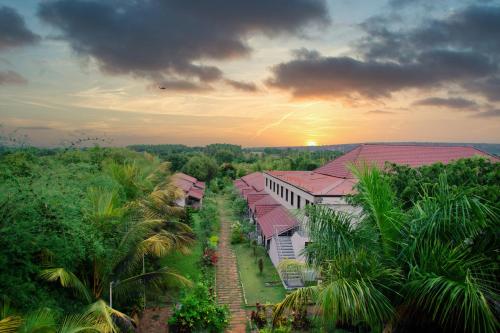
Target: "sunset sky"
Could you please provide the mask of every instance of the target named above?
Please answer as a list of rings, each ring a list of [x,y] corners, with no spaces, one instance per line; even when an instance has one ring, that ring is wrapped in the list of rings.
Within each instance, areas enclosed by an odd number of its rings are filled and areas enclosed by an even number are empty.
[[[116,145],[139,143],[180,143],[195,145],[222,142],[253,146],[271,146],[389,141],[500,142],[500,1],[372,0],[333,0],[329,1],[297,0],[114,0],[104,1],[68,0],[46,1],[22,0],[0,0],[0,121],[2,133],[27,134],[34,145],[57,145],[68,139],[88,135],[108,138]]]

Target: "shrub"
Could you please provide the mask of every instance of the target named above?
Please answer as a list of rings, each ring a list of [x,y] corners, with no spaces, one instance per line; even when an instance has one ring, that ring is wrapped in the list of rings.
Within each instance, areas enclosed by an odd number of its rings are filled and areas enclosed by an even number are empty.
[[[236,222],[232,225],[231,238],[231,244],[237,244],[242,243],[245,239],[243,231],[242,223]]]
[[[243,198],[238,195],[235,195],[235,197],[233,201],[232,202],[232,207],[234,212],[237,217],[243,217],[247,212],[247,202]]]
[[[218,257],[216,252],[215,249],[209,248],[211,247],[206,247],[203,254],[202,261],[205,266],[215,266],[218,260]]]
[[[209,238],[208,243],[209,247],[216,249],[218,245],[219,239],[220,238],[216,235],[214,235]]]
[[[214,295],[210,293],[209,288],[204,284],[200,283],[182,298],[180,306],[176,307],[171,317],[168,322],[171,332],[178,333],[203,331],[204,332],[223,332],[229,323],[229,311],[227,306],[221,306],[217,304]]]
[[[256,305],[256,310],[252,311],[251,314],[251,320],[259,329],[264,328],[267,324],[267,319],[265,307],[258,303]]]

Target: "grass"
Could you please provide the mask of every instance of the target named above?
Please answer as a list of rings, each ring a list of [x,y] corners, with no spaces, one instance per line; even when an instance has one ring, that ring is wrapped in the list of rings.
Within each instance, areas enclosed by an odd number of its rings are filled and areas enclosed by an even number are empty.
[[[240,244],[233,244],[232,246],[235,252],[237,258],[238,270],[248,306],[255,306],[256,302],[261,304],[270,303],[274,304],[282,301],[286,295],[286,291],[282,284],[277,271],[273,265],[265,249],[259,245],[256,249],[257,258],[253,253],[253,250],[249,243],[247,242]],[[237,220],[232,206],[226,195],[219,197],[223,207],[221,214],[221,218],[226,218],[233,222]],[[258,258],[263,258],[263,273],[260,274],[258,266]]]
[[[253,306],[257,303],[270,303],[274,304],[280,302],[284,299],[286,292],[283,286],[276,270],[263,247],[257,247],[257,259],[253,254],[253,248],[247,243],[242,244],[237,244],[233,245],[237,259],[240,276],[248,305]],[[258,258],[262,258],[264,262],[262,275],[259,271],[257,262]],[[266,283],[270,284],[268,287]]]

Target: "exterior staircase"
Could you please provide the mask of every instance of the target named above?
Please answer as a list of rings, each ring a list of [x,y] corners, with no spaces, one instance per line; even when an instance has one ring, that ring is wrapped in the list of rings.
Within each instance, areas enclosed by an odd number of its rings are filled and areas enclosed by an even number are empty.
[[[279,260],[281,261],[285,259],[296,259],[292,243],[291,238],[290,236],[277,236],[276,239],[277,246],[278,250]]]
[[[276,242],[278,253],[278,257],[280,262],[283,260],[295,260],[296,258],[292,242],[290,236],[283,236],[275,235],[274,237]],[[292,269],[288,269],[280,272],[281,278],[286,289],[294,289],[299,288],[304,286],[304,283],[302,275],[298,270]]]

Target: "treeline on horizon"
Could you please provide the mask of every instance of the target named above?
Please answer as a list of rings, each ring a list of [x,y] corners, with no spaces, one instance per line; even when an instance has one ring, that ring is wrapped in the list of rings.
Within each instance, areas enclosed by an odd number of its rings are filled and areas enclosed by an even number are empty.
[[[177,144],[163,144],[159,145],[132,145],[127,148],[140,152],[146,152],[156,155],[163,160],[170,161],[172,171],[182,171],[204,181],[210,180],[219,173],[234,179],[256,171],[271,170],[313,170],[333,159],[341,156],[343,152],[331,150],[311,151],[305,150],[273,148],[264,148],[257,150],[250,148],[243,148],[239,145],[227,144],[210,144],[206,146],[193,147]]]

